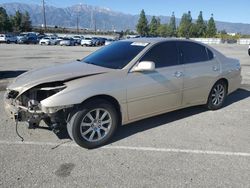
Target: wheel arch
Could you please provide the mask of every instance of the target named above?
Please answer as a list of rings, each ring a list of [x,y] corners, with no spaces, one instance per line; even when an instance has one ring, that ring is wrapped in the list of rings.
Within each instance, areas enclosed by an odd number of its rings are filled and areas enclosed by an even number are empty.
[[[112,96],[104,94],[99,94],[101,95],[96,95],[88,98],[83,101],[80,105],[83,106],[85,106],[83,105],[97,99],[101,99],[106,101],[110,103],[112,105],[113,105],[117,112],[119,121],[119,124],[121,124],[122,120],[122,113],[121,106],[117,99]]]
[[[219,81],[223,81],[226,85],[226,93],[228,93],[228,88],[229,84],[228,80],[224,77],[217,79],[211,87],[207,96],[207,101],[208,101],[211,91],[215,84],[219,82]]]
[[[228,92],[229,83],[227,79],[223,77],[224,78],[221,78],[215,82],[215,84],[220,81],[224,82],[226,85],[226,90],[227,94]]]

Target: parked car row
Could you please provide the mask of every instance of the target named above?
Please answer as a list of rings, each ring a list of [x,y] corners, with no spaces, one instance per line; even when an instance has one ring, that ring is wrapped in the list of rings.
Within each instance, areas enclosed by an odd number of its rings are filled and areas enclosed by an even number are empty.
[[[110,39],[98,37],[89,38],[91,37],[87,37],[81,40],[81,45],[84,46],[98,46],[107,45],[115,41],[112,39]]]
[[[37,44],[39,41],[39,35],[35,34],[37,33],[29,32],[31,33],[22,33],[17,36],[12,34],[0,34],[0,42],[3,43],[7,43],[7,44],[11,43],[28,44]]]
[[[72,46],[78,45],[85,46],[98,46],[107,45],[113,42],[115,40],[101,37],[86,37],[78,35],[71,37],[59,37],[56,35],[49,35],[47,36],[42,34],[38,34],[33,32],[28,32],[30,33],[22,33],[17,36],[10,34],[0,34],[0,43],[7,43],[30,44],[51,45]]]

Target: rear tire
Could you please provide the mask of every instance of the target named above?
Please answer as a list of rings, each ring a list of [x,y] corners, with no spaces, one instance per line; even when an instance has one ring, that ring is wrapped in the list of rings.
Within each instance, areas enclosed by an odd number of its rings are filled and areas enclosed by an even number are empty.
[[[107,100],[97,99],[87,103],[81,108],[72,113],[70,120],[67,124],[67,129],[68,133],[72,140],[74,140],[79,146],[90,149],[98,147],[103,145],[107,143],[111,138],[115,132],[118,125],[118,115],[116,110],[113,105],[106,101]]]
[[[223,105],[227,95],[227,86],[225,82],[221,80],[220,80],[215,83],[210,92],[206,106],[207,108],[211,110],[215,110],[220,109]]]

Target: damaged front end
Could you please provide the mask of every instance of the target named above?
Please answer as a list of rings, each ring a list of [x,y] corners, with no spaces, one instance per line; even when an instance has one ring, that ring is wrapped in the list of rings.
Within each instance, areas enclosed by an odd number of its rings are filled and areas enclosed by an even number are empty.
[[[39,126],[41,120],[44,120],[47,125],[51,126],[52,129],[57,129],[61,124],[65,124],[65,120],[66,108],[56,108],[52,111],[48,112],[43,110],[40,102],[44,100],[65,89],[66,85],[62,82],[53,82],[51,83],[46,83],[38,85],[22,93],[17,92],[19,91],[7,89],[5,96],[5,107],[7,112],[9,112],[12,117],[17,121],[21,121],[28,122],[29,128],[34,128]]]

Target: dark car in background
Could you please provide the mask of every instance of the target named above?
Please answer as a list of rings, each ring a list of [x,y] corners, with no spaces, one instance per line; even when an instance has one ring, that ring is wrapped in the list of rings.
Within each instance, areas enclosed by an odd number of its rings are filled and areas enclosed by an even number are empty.
[[[81,39],[82,41],[83,37],[78,35],[76,35],[72,37],[75,41],[75,44],[80,45],[81,43]]]
[[[93,37],[91,40],[91,46],[97,46],[99,43],[99,41],[97,37]]]
[[[108,39],[105,38],[97,37],[93,37],[91,41],[92,46],[99,46],[104,45],[106,40]]]
[[[20,44],[36,44],[40,41],[39,40],[37,33],[31,32],[23,32],[25,33],[20,33],[17,37],[17,43]]]
[[[38,43],[38,39],[36,35],[25,35],[25,36],[18,38],[17,43],[20,44],[37,44]]]
[[[99,38],[99,41],[100,45],[104,45],[106,40],[108,39],[105,38]]]
[[[249,57],[250,55],[250,45],[249,43],[248,52]]]

